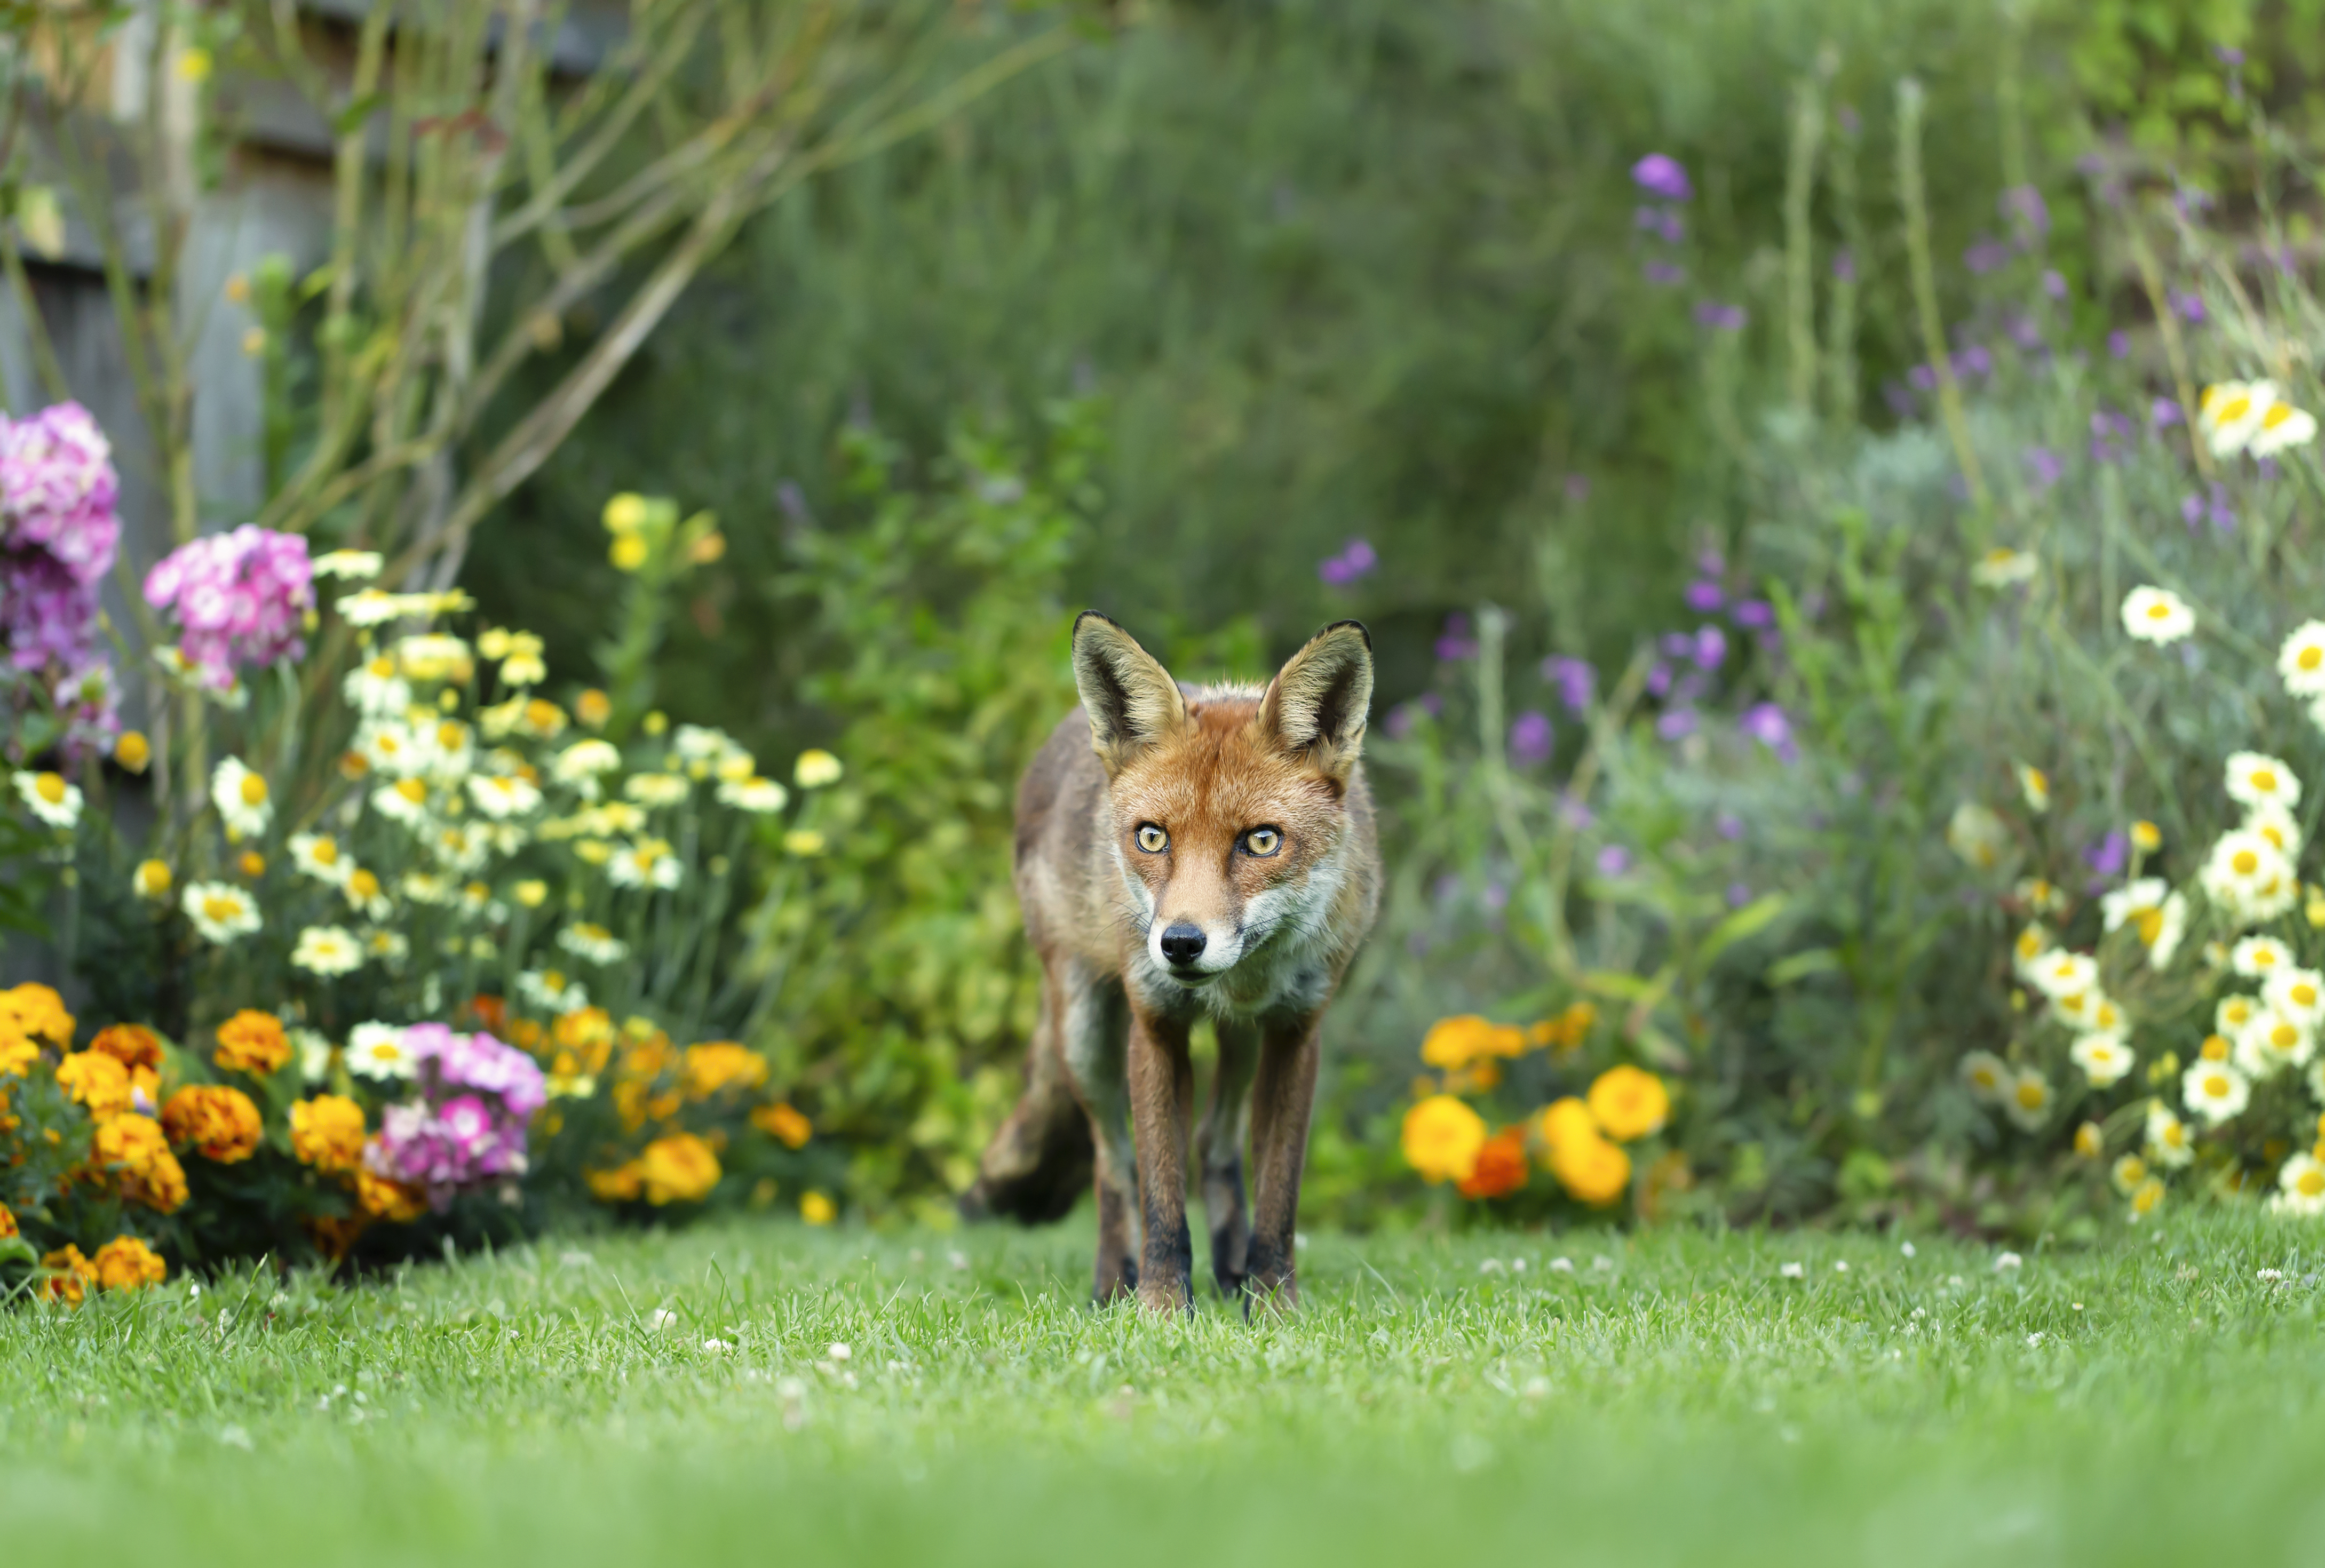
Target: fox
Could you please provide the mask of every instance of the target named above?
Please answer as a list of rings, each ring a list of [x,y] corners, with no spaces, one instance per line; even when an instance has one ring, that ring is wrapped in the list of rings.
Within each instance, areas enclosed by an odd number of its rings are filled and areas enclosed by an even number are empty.
[[[1092,609],[1073,623],[1070,659],[1080,705],[1060,722],[1022,777],[1015,800],[1014,882],[1042,982],[1020,1100],[991,1139],[960,1206],[966,1215],[1043,1223],[1064,1216],[1088,1184],[1098,1220],[1091,1297],[1101,1306],[1129,1297],[1154,1314],[1193,1309],[1187,1167],[1194,1095],[1190,1033],[1203,1017],[1213,1021],[1218,1053],[1208,1102],[1192,1137],[1216,1287],[1228,1301],[1289,1311],[1299,1305],[1295,1250],[1300,1189],[1319,1069],[1321,1020],[1376,919],[1383,876],[1375,812],[1360,761],[1374,682],[1371,636],[1359,622],[1339,621],[1319,630],[1265,685],[1183,686],[1119,624]]]

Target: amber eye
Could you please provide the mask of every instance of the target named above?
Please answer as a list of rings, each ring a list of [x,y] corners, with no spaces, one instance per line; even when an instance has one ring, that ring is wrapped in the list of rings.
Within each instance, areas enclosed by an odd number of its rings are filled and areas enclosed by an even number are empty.
[[[1142,850],[1150,853],[1161,853],[1169,847],[1169,837],[1165,830],[1153,824],[1143,824],[1136,830],[1136,841]]]
[[[1281,847],[1281,833],[1273,827],[1259,827],[1249,831],[1245,836],[1244,846],[1246,852],[1256,858],[1274,855]]]

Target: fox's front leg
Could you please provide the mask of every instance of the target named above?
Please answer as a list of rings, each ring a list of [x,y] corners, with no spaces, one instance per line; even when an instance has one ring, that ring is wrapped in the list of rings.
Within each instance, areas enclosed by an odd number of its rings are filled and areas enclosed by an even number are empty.
[[[1320,1056],[1320,1012],[1264,1024],[1259,1061],[1252,1094],[1254,1208],[1246,1282],[1247,1305],[1289,1309],[1298,1305],[1294,1255],[1299,1196]]]
[[[1191,1247],[1186,1212],[1186,1162],[1193,1088],[1187,1023],[1148,1012],[1134,1004],[1129,1040],[1128,1064],[1144,1243],[1136,1286],[1140,1304],[1154,1312],[1190,1309]]]
[[[1259,1049],[1257,1030],[1246,1022],[1223,1019],[1217,1024],[1218,1062],[1209,1103],[1195,1139],[1215,1280],[1223,1297],[1235,1302],[1242,1297],[1250,1231],[1244,1156],[1249,1123],[1247,1101]]]

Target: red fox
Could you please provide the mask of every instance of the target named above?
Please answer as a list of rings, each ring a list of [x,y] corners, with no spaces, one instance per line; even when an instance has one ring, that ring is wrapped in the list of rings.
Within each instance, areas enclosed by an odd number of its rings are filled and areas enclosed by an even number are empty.
[[[1228,1299],[1295,1306],[1294,1234],[1324,1011],[1375,921],[1381,880],[1374,812],[1359,761],[1374,679],[1369,633],[1355,621],[1325,626],[1264,687],[1182,687],[1117,623],[1091,610],[1076,620],[1071,655],[1082,706],[1058,725],[1022,779],[1015,806],[1015,887],[1045,980],[1023,1098],[987,1149],[963,1211],[1039,1222],[1061,1217],[1094,1175],[1098,1228],[1093,1295],[1101,1305],[1130,1294],[1156,1312],[1191,1306],[1186,1170],[1194,1090],[1188,1047],[1192,1025],[1208,1014],[1218,1033],[1218,1071],[1196,1143],[1215,1282]],[[1243,1151],[1249,1135],[1255,1199],[1246,1210]]]

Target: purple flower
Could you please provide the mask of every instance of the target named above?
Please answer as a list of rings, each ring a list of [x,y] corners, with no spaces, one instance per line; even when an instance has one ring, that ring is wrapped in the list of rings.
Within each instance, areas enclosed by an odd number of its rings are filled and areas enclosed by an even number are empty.
[[[1440,695],[1432,691],[1424,694],[1417,699],[1416,704],[1420,710],[1433,719],[1442,716],[1443,700]]]
[[[1350,540],[1341,552],[1319,564],[1319,576],[1327,585],[1342,586],[1362,577],[1376,568],[1378,564],[1377,555],[1368,542],[1361,539]]]
[[[1505,884],[1498,881],[1487,882],[1481,895],[1481,901],[1488,912],[1497,913],[1505,908],[1508,899],[1508,890]]]
[[[1726,899],[1730,909],[1739,909],[1751,901],[1752,893],[1748,884],[1739,881],[1729,883],[1726,892]]]
[[[2111,878],[2120,874],[2127,861],[2128,843],[2124,832],[2114,830],[2085,849],[2084,857],[2087,862],[2098,876]]]
[[[1852,250],[1842,248],[1834,254],[1830,268],[1832,277],[1839,281],[1854,283],[1857,276],[1856,263]]]
[[[2052,300],[2064,301],[2069,296],[2069,286],[2063,274],[2053,269],[2044,271],[2042,279],[2042,286],[2044,293]]]
[[[1694,644],[1692,637],[1685,632],[1667,632],[1658,639],[1658,646],[1666,658],[1685,659],[1691,656]]]
[[[1667,155],[1657,152],[1642,157],[1632,168],[1631,173],[1635,185],[1651,196],[1675,202],[1683,202],[1691,198],[1692,189],[1690,180],[1681,165]]]
[[[1684,602],[1690,610],[1700,613],[1710,613],[1721,608],[1726,599],[1725,592],[1721,585],[1714,581],[1700,579],[1690,583],[1683,594]]]
[[[1746,828],[1743,819],[1733,812],[1723,810],[1715,816],[1715,830],[1718,836],[1729,842],[1741,841]]]
[[[1635,226],[1655,235],[1665,241],[1674,244],[1681,243],[1685,236],[1685,221],[1679,212],[1667,208],[1643,205],[1635,211]]]
[[[1963,256],[1963,263],[1972,274],[1983,275],[1994,272],[2008,263],[2012,254],[2010,247],[2003,242],[1987,237],[1981,237],[1967,249]]]
[[[2174,289],[2168,291],[2171,306],[2183,319],[2192,324],[2201,324],[2208,319],[2206,308],[2200,296],[2191,291]]]
[[[1393,740],[1403,740],[1410,734],[1416,722],[1417,704],[1405,703],[1397,705],[1392,708],[1385,721],[1386,732]]]
[[[69,763],[107,745],[117,730],[112,676],[97,651],[99,585],[114,565],[119,542],[118,482],[106,437],[83,408],[66,401],[18,422],[0,415],[0,636],[5,637],[11,666],[34,678],[12,685],[14,708],[42,705],[65,723],[61,749]]]
[[[1690,708],[1675,708],[1661,714],[1656,720],[1656,730],[1659,736],[1667,741],[1675,741],[1694,733],[1699,726],[1698,715]]]
[[[2191,493],[2182,498],[2180,509],[2185,526],[2192,531],[2203,521],[2206,509],[2204,498],[2199,494]]]
[[[1643,276],[1648,283],[1660,287],[1674,286],[1685,281],[1686,273],[1685,269],[1674,263],[1660,260],[1651,260],[1643,266]]]
[[[1718,625],[1705,624],[1699,628],[1693,640],[1692,658],[1700,668],[1706,670],[1717,669],[1724,662],[1728,650],[1728,641],[1725,634]]]
[[[1632,858],[1628,852],[1620,845],[1609,844],[1601,848],[1595,858],[1596,868],[1601,875],[1610,877],[1620,876],[1628,870],[1632,862]]]
[[[2127,332],[2118,328],[2109,332],[2107,341],[2109,353],[2112,357],[2119,360],[2127,357],[2130,352],[2131,345]]]
[[[2151,405],[2150,421],[2153,428],[2158,431],[2180,424],[2184,418],[2183,411],[2175,400],[2159,397],[2154,400]]]
[[[1587,803],[1570,793],[1561,795],[1559,808],[1561,820],[1569,826],[1578,831],[1588,829],[1595,820],[1595,815]]]
[[[1738,625],[1749,629],[1764,629],[1774,624],[1774,618],[1772,606],[1765,601],[1755,599],[1745,599],[1737,602],[1730,612],[1732,620]]]
[[[1519,715],[1510,726],[1507,748],[1512,760],[1521,765],[1531,766],[1549,761],[1553,746],[1553,729],[1549,716],[1538,711],[1529,710]]]
[[[2214,51],[2218,60],[2233,69],[2241,68],[2246,59],[2245,52],[2240,49],[2226,45],[2216,45]]]
[[[2045,347],[2039,324],[2028,314],[2013,311],[2005,317],[2004,324],[2005,333],[2021,350],[2029,354],[2038,353]]]
[[[2051,225],[2046,205],[2038,189],[2030,184],[2007,188],[1998,198],[1998,209],[2028,243],[2046,235]]]
[[[1543,678],[1558,688],[1561,699],[1570,711],[1581,713],[1590,706],[1595,692],[1596,673],[1594,668],[1585,660],[1563,655],[1552,655],[1543,660],[1540,670]]]
[[[1739,306],[1708,300],[1698,303],[1693,315],[1700,325],[1719,331],[1737,331],[1745,326],[1748,318],[1746,310]]]
[[[1435,645],[1436,657],[1442,661],[1458,661],[1474,658],[1477,652],[1477,643],[1470,634],[1470,619],[1464,613],[1457,612],[1448,616],[1443,630]]]
[[[1959,374],[1968,377],[1982,377],[1991,374],[1993,363],[1990,352],[1982,345],[1971,344],[1961,349],[1954,357],[1955,369]]]
[[[2062,475],[2063,468],[2060,458],[2047,447],[2034,447],[2026,449],[2022,455],[2022,460],[2026,469],[2030,486],[2038,495],[2054,486]]]
[[[1924,392],[1933,392],[1938,384],[1936,372],[1931,364],[1922,364],[1914,365],[1908,373],[1908,381],[1915,390]]]
[[[1648,694],[1660,698],[1666,695],[1671,688],[1673,678],[1672,671],[1667,664],[1659,661],[1649,671],[1644,683]]]
[[[239,667],[266,665],[303,653],[302,619],[315,604],[305,538],[245,525],[227,533],[201,538],[170,553],[149,572],[144,586],[144,597],[156,609],[171,610],[181,632],[181,648],[202,684],[220,691],[232,687]]]
[[[1787,763],[1796,761],[1799,753],[1788,716],[1777,704],[1764,701],[1748,708],[1739,716],[1738,726],[1742,733],[1767,747]]]
[[[1915,405],[1913,394],[1906,386],[1893,380],[1884,382],[1882,392],[1884,401],[1894,415],[1902,420],[1910,417],[1914,412]]]

